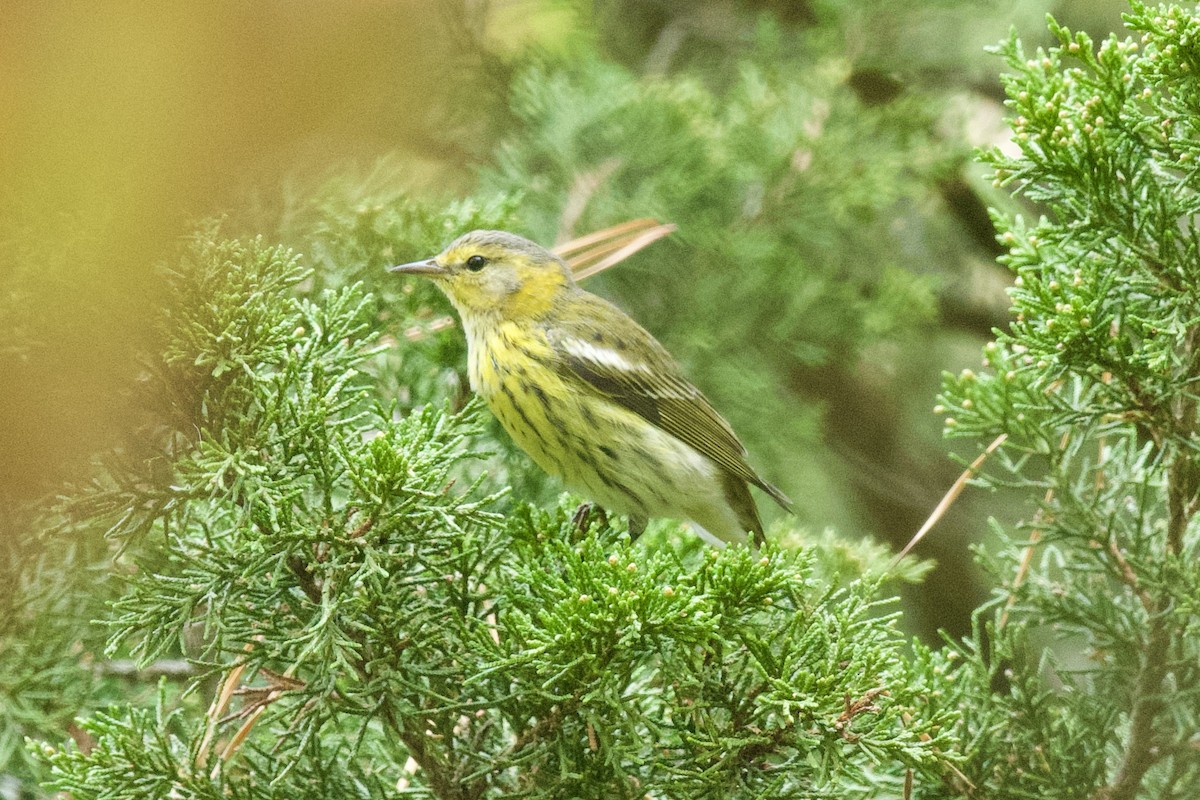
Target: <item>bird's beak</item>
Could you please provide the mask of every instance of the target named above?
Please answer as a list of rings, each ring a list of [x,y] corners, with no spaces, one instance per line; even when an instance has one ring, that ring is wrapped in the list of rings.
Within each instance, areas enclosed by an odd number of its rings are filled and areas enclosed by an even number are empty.
[[[430,277],[437,277],[447,275],[447,270],[437,263],[436,259],[431,259],[409,263],[387,268],[389,272],[407,275],[416,275]]]

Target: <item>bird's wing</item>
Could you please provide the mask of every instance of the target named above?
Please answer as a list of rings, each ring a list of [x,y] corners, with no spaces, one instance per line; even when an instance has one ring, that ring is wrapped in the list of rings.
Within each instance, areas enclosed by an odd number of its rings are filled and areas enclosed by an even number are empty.
[[[760,487],[784,507],[790,509],[790,501],[775,487],[760,478],[747,462],[745,449],[727,422],[720,416],[701,392],[684,377],[674,359],[649,333],[618,309],[602,299],[581,291],[572,297],[570,313],[546,335],[555,351],[560,373],[569,379],[574,378],[610,400],[630,410],[687,444],[731,475]]]

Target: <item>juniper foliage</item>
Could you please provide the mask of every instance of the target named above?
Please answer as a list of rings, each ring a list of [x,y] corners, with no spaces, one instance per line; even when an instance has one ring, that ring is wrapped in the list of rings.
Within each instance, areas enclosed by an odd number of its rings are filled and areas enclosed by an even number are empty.
[[[360,284],[315,274],[287,249],[258,240],[231,241],[212,228],[200,231],[173,279],[175,303],[164,311],[162,354],[151,362],[143,391],[154,400],[137,457],[111,463],[100,482],[65,508],[119,548],[114,564],[127,574],[109,614],[109,658],[128,653],[143,666],[184,654],[197,670],[185,684],[164,683],[155,703],[114,705],[81,721],[81,747],[43,741],[32,751],[48,766],[48,786],[76,797],[391,797],[400,789],[431,797],[721,796],[873,796],[878,785],[898,786],[908,770],[934,780],[945,768],[952,711],[919,713],[927,686],[904,656],[905,641],[880,596],[880,572],[850,574],[844,556],[740,548],[718,551],[630,544],[622,526],[573,520],[574,501],[546,510],[513,501],[476,467],[481,429],[477,403],[404,409],[380,390],[379,372],[411,358],[423,369],[416,343],[383,336],[425,305],[417,294],[392,290],[387,321],[379,300]],[[205,712],[219,679],[235,668],[244,691],[232,708]],[[396,238],[397,252],[422,247]]]
[[[1045,213],[1036,222],[1008,214],[995,217],[1017,283],[1011,291],[1015,321],[986,350],[987,370],[946,380],[947,430],[962,435],[1006,436],[1001,469],[991,469],[986,484],[1020,486],[1039,501],[1014,542],[986,561],[999,583],[996,601],[979,614],[979,636],[963,654],[971,666],[959,672],[968,775],[978,788],[964,795],[1054,798],[1188,798],[1200,794],[1200,633],[1196,605],[1200,594],[1200,530],[1196,518],[1200,471],[1196,384],[1200,362],[1200,172],[1200,16],[1194,7],[1133,5],[1125,24],[1140,37],[1099,42],[1050,22],[1057,46],[1028,54],[1014,35],[1000,50],[1012,72],[1004,79],[1019,153],[988,152],[997,180],[1038,203]]]
[[[788,359],[833,361],[927,320],[929,281],[918,275],[844,271],[805,236],[841,242],[825,213],[861,225],[861,250],[878,256],[890,211],[928,197],[920,182],[937,177],[943,154],[901,123],[913,103],[867,113],[845,93],[846,74],[826,85],[750,63],[720,94],[692,78],[644,79],[595,62],[576,74],[523,73],[525,141],[508,140],[477,197],[439,210],[384,187],[337,184],[296,206],[268,239],[202,228],[180,261],[139,390],[145,419],[122,450],[97,464],[96,480],[38,515],[7,509],[0,576],[0,755],[6,769],[78,798],[475,797],[901,797],[1192,798],[1200,788],[1196,500],[1196,168],[1200,16],[1183,8],[1135,6],[1127,24],[1144,39],[1100,44],[1052,25],[1060,45],[1029,57],[1015,37],[1004,47],[1019,154],[990,153],[997,177],[1045,210],[1037,223],[1006,213],[994,217],[1016,276],[1013,324],[986,350],[987,370],[946,379],[949,433],[1008,439],[980,481],[1024,492],[1038,502],[1014,543],[1001,520],[996,552],[981,556],[997,580],[996,599],[978,613],[975,636],[934,649],[904,641],[882,580],[887,558],[877,549],[774,526],[770,540],[806,542],[804,549],[708,551],[683,529],[661,523],[631,546],[618,520],[574,519],[575,499],[526,503],[541,484],[465,393],[460,333],[443,328],[444,302],[430,287],[387,280],[384,265],[427,255],[467,227],[509,227],[546,235],[580,187],[558,154],[609,172],[613,188],[572,223],[594,227],[637,211],[679,220],[683,244],[717,274],[731,265],[725,236],[764,265],[790,264],[779,253],[798,251],[804,270],[739,273],[742,304],[757,311],[755,286],[795,300],[747,318],[796,344]],[[182,657],[188,666],[150,696],[111,677],[126,657],[149,674]],[[889,146],[876,164],[839,150],[864,119]],[[678,251],[658,276],[678,296],[706,308]],[[664,111],[660,145],[640,150],[623,135],[656,122],[649,99]],[[677,150],[694,159],[659,182],[637,180]],[[836,327],[807,329],[806,314],[842,305]],[[602,94],[612,127],[601,137],[588,105]],[[712,182],[720,191],[673,192],[667,180]],[[757,150],[731,131],[766,130]],[[909,138],[928,159],[909,166]],[[811,144],[823,158],[791,160]],[[933,246],[914,234],[914,254]]]

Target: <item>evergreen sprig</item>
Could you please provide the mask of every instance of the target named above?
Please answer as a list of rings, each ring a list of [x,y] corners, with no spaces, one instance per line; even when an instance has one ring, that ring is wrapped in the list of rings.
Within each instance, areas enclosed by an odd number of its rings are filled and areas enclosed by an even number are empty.
[[[954,434],[1007,435],[1003,468],[987,480],[1027,487],[1040,499],[1036,513],[1023,525],[1026,541],[988,560],[1002,586],[960,674],[964,697],[989,686],[988,701],[963,716],[964,736],[975,743],[966,773],[1004,796],[1079,798],[1190,797],[1200,791],[1200,756],[1193,737],[1200,726],[1200,647],[1195,612],[1200,576],[1194,566],[1200,545],[1195,519],[1200,471],[1196,383],[1200,378],[1199,177],[1192,163],[1198,124],[1196,59],[1200,20],[1194,9],[1135,4],[1125,23],[1141,40],[1110,38],[1099,44],[1050,21],[1058,46],[1027,55],[1014,35],[1000,50],[1012,71],[1005,79],[1019,154],[987,153],[999,181],[1040,204],[1045,213],[1036,224],[1003,214],[994,217],[1017,280],[1011,293],[1015,320],[987,349],[988,372],[948,378],[942,404],[953,410],[946,424]]]
[[[11,591],[0,594],[0,761],[27,735],[28,771],[76,798],[512,797],[835,797],[1192,798],[1200,789],[1200,683],[1197,418],[1197,113],[1200,19],[1194,11],[1136,4],[1126,23],[1143,39],[1096,43],[1051,23],[1059,45],[1029,57],[1014,36],[1002,49],[1019,154],[989,153],[998,180],[1041,206],[1039,221],[995,215],[1014,271],[1014,323],[986,349],[987,368],[945,380],[949,433],[1008,438],[982,482],[1022,489],[1039,502],[1025,522],[995,524],[1003,545],[980,556],[999,584],[969,638],[936,648],[905,642],[881,582],[880,549],[774,527],[772,542],[804,542],[807,549],[707,550],[681,528],[660,522],[639,541],[564,497],[557,505],[514,500],[508,488],[542,485],[486,424],[463,388],[461,336],[432,334],[447,306],[431,289],[387,282],[382,266],[428,254],[467,226],[552,230],[589,169],[616,187],[578,218],[601,226],[605,214],[654,213],[682,223],[688,248],[707,263],[667,257],[662,278],[678,331],[700,305],[690,270],[742,263],[806,268],[745,270],[715,289],[724,304],[770,295],[744,323],[794,343],[786,357],[815,365],[919,325],[930,295],[925,279],[822,260],[828,243],[859,245],[863,262],[892,264],[881,229],[898,203],[923,196],[912,172],[935,176],[941,155],[923,146],[913,102],[866,113],[888,148],[865,161],[846,145],[863,120],[834,59],[803,79],[784,69],[777,32],[760,31],[771,63],[749,62],[720,94],[691,77],[640,78],[595,62],[563,75],[522,64],[515,104],[529,138],[506,141],[479,197],[438,210],[386,188],[339,183],[291,208],[279,242],[201,228],[178,267],[141,386],[145,420],[122,451],[97,464],[96,480],[42,515],[42,540],[0,539]],[[167,659],[185,661],[153,698],[105,677],[127,655],[150,672]],[[518,221],[512,186],[529,190]]]
[[[49,785],[77,797],[390,796],[398,784],[439,798],[621,796],[825,796],[871,796],[875,786],[898,786],[907,770],[935,781],[951,760],[953,711],[922,715],[894,614],[880,607],[878,579],[860,580],[844,545],[828,557],[773,550],[648,549],[630,543],[623,529],[575,515],[569,501],[549,512],[517,503],[502,517],[504,491],[478,475],[479,407],[473,402],[456,412],[430,404],[408,414],[381,400],[375,375],[409,345],[381,340],[374,298],[355,283],[329,289],[283,247],[226,239],[211,227],[200,231],[174,277],[176,302],[163,312],[162,356],[152,359],[144,391],[157,401],[143,441],[143,460],[115,459],[94,488],[68,508],[114,543],[125,586],[108,615],[110,658],[129,652],[142,666],[182,654],[194,667],[183,686],[163,684],[156,706],[120,705],[81,722],[86,748],[37,743],[30,751],[49,768]],[[243,699],[202,709],[216,679],[235,680]],[[426,301],[400,296],[396,314]],[[868,547],[856,563],[879,559]]]

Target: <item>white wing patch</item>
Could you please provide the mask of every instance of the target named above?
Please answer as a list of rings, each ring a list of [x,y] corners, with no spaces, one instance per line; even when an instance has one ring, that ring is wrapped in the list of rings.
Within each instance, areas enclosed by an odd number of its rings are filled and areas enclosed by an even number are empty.
[[[628,372],[649,372],[649,368],[644,364],[631,361],[619,351],[577,338],[567,338],[562,343],[563,349],[570,355],[583,361],[601,365],[610,369]]]

